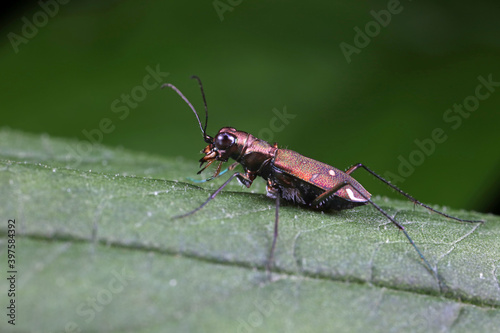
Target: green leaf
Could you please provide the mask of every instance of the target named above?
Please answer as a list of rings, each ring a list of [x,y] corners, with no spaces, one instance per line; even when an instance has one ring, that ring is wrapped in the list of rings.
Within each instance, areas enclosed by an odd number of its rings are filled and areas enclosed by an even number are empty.
[[[175,215],[187,212],[199,206],[224,179],[204,184],[189,184],[184,177],[196,174],[196,161],[160,157],[113,148],[86,145],[82,142],[31,135],[3,128],[0,132],[0,197],[2,272],[7,272],[7,220],[16,220],[16,326],[9,325],[5,314],[0,322],[0,332],[334,332],[442,331],[467,332],[475,331],[492,332],[500,328],[500,244],[500,217],[437,207],[457,217],[486,220],[484,224],[460,223],[446,219],[404,201],[375,197],[375,201],[402,223],[428,260],[438,270],[441,286],[425,267],[402,233],[371,207],[363,207],[339,212],[323,213],[284,204],[280,210],[280,229],[275,258],[275,270],[269,279],[265,267],[272,239],[275,204],[263,194],[264,181],[255,181],[255,194],[235,184],[196,214],[182,219],[170,219]],[[4,277],[0,282],[1,305],[5,313],[10,298],[5,297],[10,285]]]

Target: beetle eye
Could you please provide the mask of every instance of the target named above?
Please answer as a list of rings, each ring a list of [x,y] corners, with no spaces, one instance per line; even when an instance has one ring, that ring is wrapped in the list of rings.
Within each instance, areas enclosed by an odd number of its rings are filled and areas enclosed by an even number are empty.
[[[217,135],[214,141],[215,145],[218,149],[224,150],[228,148],[234,144],[235,140],[236,139],[232,136],[226,133],[222,133]]]

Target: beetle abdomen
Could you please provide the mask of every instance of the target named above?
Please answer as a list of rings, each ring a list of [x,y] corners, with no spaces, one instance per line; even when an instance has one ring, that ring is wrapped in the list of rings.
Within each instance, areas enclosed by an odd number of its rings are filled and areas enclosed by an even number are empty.
[[[304,156],[294,151],[285,149],[277,149],[273,163],[275,167],[295,180],[294,183],[302,183],[300,192],[311,193],[315,192],[324,193],[346,182],[349,184],[344,186],[334,193],[329,199],[330,203],[325,202],[319,204],[324,204],[328,206],[336,206],[330,208],[337,209],[349,208],[364,204],[372,195],[362,187],[354,178],[342,171],[329,165]],[[307,198],[303,198],[306,203],[311,203]]]

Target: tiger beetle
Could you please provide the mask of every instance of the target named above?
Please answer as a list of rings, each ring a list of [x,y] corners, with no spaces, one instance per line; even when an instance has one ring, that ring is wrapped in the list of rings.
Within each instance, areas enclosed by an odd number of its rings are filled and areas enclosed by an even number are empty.
[[[199,161],[201,167],[206,164],[198,173],[199,174],[216,161],[220,162],[217,167],[213,176],[200,182],[212,180],[228,170],[233,170],[238,164],[242,165],[244,172],[235,172],[214,192],[197,208],[187,213],[173,217],[182,218],[193,214],[200,210],[213,199],[235,178],[249,189],[257,175],[267,180],[267,196],[275,200],[276,204],[274,230],[273,239],[266,267],[268,273],[272,267],[278,232],[280,199],[284,199],[299,205],[323,211],[332,210],[338,211],[364,205],[370,204],[402,231],[428,269],[437,277],[437,273],[433,268],[402,225],[375,203],[371,199],[371,194],[358,182],[350,175],[357,169],[363,169],[414,203],[442,216],[462,222],[479,223],[483,221],[461,219],[436,210],[412,197],[361,163],[356,164],[348,168],[345,172],[329,165],[301,155],[295,151],[278,148],[277,143],[271,144],[250,134],[231,127],[224,127],[213,137],[206,134],[208,119],[208,109],[201,80],[196,76],[191,76],[198,81],[204,103],[206,120],[203,127],[197,111],[186,97],[173,84],[167,83],[161,86],[171,88],[185,101],[194,113],[200,126],[204,141],[208,144],[202,151],[205,155]],[[225,170],[221,172],[222,164],[231,158],[236,161]]]

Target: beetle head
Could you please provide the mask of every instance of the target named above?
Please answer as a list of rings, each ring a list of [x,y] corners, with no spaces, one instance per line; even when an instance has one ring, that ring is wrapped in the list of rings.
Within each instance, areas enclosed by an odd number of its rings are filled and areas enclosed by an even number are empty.
[[[237,134],[242,133],[233,128],[229,127],[223,127],[217,134],[214,138],[207,136],[205,141],[210,144],[206,146],[202,152],[206,155],[199,162],[204,162],[214,160],[225,162],[233,155],[238,151],[238,139],[240,135]]]
[[[240,152],[241,147],[239,144],[243,138],[242,137],[243,132],[237,131],[236,129],[229,127],[225,127],[220,130],[214,138],[206,136],[205,140],[208,144],[202,151],[205,155],[200,160],[200,168],[207,161],[207,165],[198,173],[201,173],[209,165],[215,161],[227,162],[230,157],[236,159]]]

